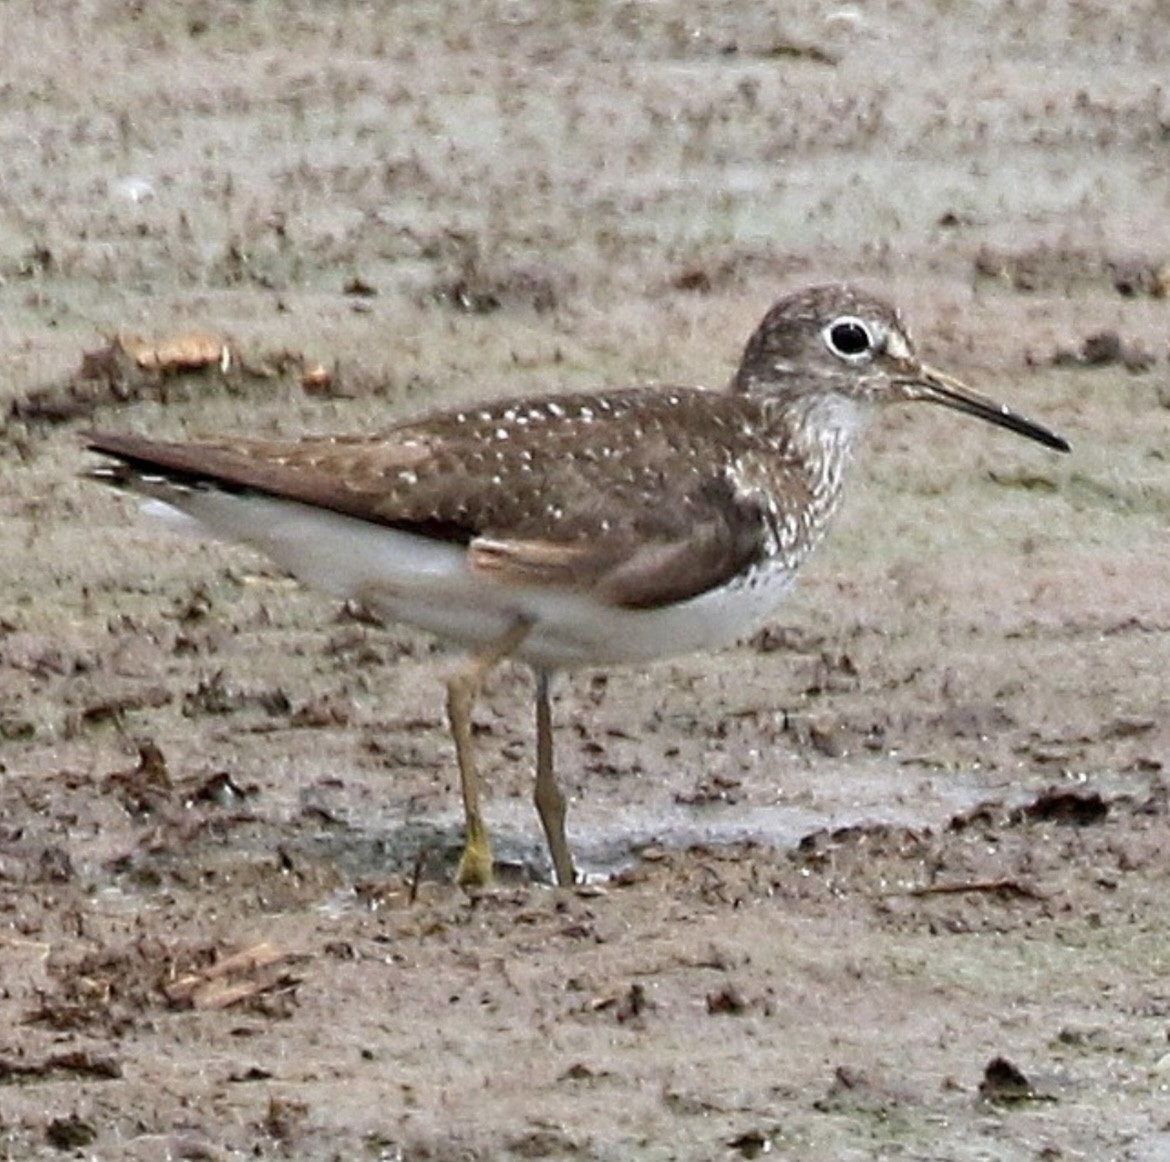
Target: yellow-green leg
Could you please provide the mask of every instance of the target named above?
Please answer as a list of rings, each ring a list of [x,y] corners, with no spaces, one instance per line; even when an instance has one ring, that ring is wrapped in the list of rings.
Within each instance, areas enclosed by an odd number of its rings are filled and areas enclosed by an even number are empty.
[[[549,697],[550,675],[544,671],[536,671],[536,776],[534,800],[546,837],[558,884],[562,886],[572,885],[577,879],[565,831],[566,800],[555,778],[551,711]]]
[[[450,725],[455,744],[465,813],[465,844],[456,875],[457,882],[463,886],[486,886],[492,882],[492,859],[490,841],[480,806],[479,783],[473,752],[471,715],[475,700],[487,674],[517,649],[531,629],[529,621],[519,620],[498,640],[471,657],[466,665],[451,676],[447,685],[447,706]]]

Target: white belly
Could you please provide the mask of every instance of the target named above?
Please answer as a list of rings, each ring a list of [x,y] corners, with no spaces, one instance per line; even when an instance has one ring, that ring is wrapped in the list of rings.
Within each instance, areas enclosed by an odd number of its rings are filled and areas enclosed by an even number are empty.
[[[358,600],[387,620],[410,624],[472,649],[499,639],[521,616],[532,623],[532,630],[515,655],[540,669],[645,661],[726,646],[749,634],[778,606],[789,586],[793,573],[776,565],[761,567],[733,586],[711,591],[676,605],[652,610],[614,609],[582,593],[538,587],[509,587],[469,572],[464,549],[298,503],[258,495],[195,491],[175,496],[182,508],[154,500],[146,506],[155,514],[190,527],[190,516],[207,532],[251,545],[305,583],[342,598]]]

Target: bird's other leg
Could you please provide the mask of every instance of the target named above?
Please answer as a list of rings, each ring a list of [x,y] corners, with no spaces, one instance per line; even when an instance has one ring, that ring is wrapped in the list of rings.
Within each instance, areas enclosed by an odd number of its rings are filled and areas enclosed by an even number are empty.
[[[546,837],[558,884],[567,887],[575,882],[576,876],[565,831],[566,801],[555,777],[551,711],[549,695],[551,677],[548,671],[538,670],[536,674],[536,776],[534,800]]]
[[[490,841],[480,806],[479,781],[473,752],[471,715],[475,700],[488,673],[517,649],[529,632],[532,623],[520,618],[497,640],[470,657],[466,664],[450,676],[447,685],[447,712],[456,749],[465,817],[465,844],[455,877],[461,886],[486,886],[492,881],[492,859]]]

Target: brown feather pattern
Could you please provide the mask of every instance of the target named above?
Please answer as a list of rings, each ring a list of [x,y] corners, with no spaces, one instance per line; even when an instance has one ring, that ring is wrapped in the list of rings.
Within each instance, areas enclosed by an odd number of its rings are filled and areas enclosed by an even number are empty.
[[[479,408],[445,412],[367,436],[313,437],[291,441],[218,438],[211,442],[165,443],[130,435],[92,435],[90,447],[127,462],[136,473],[161,473],[190,487],[254,490],[422,535],[470,545],[471,568],[504,582],[591,589],[600,600],[635,609],[681,601],[722,583],[762,559],[785,519],[807,509],[809,491],[804,462],[789,448],[787,427],[771,422],[765,401],[694,389],[635,389],[596,394],[499,401]],[[769,498],[781,498],[789,514],[775,512],[749,484],[766,467]]]

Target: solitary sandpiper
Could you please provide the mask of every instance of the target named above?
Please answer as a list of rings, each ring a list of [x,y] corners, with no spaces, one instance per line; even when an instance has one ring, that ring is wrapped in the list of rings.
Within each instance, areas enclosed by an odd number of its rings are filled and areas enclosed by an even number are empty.
[[[457,879],[467,885],[489,883],[493,867],[472,747],[472,705],[487,673],[509,656],[526,662],[536,672],[536,803],[559,884],[573,883],[575,870],[565,831],[565,800],[554,775],[549,678],[557,669],[638,662],[726,646],[750,633],[775,609],[836,510],[853,445],[876,405],[925,400],[964,412],[1063,452],[1065,439],[920,362],[898,313],[883,301],[846,285],[807,287],[776,302],[752,335],[728,390],[641,388],[514,398],[431,414],[372,434],[265,440],[228,436],[197,442],[164,442],[129,434],[90,434],[88,446],[110,458],[90,475],[151,499],[154,510],[251,545],[306,583],[360,603],[384,619],[418,626],[467,648],[470,659],[448,679],[447,708],[458,760],[467,831]]]

